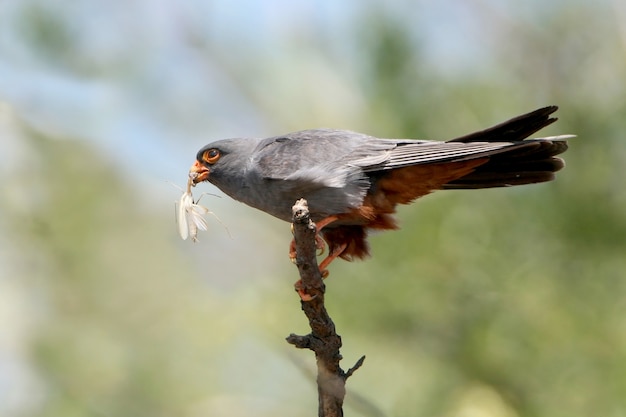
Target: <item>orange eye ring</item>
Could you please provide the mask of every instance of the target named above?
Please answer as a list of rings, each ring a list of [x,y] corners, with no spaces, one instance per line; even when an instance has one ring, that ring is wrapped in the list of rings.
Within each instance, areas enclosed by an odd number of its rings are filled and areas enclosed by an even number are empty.
[[[213,164],[217,162],[220,158],[221,154],[219,150],[214,148],[208,150],[203,153],[202,157],[203,161],[209,164]]]

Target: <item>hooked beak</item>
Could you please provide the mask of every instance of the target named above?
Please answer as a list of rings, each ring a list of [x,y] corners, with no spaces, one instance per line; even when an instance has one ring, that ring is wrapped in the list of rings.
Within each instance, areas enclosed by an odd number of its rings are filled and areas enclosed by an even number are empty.
[[[196,160],[194,164],[190,167],[189,174],[190,179],[194,186],[198,183],[204,181],[208,180],[210,170],[204,166],[198,161]]]

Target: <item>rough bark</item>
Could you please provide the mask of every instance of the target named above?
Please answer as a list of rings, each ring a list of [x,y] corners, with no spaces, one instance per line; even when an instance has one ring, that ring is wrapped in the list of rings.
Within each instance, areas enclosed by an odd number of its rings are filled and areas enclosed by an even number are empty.
[[[360,358],[356,365],[346,372],[342,370],[339,363],[342,358],[340,352],[342,341],[340,336],[336,333],[335,326],[325,307],[324,301],[325,287],[317,262],[316,227],[310,218],[306,200],[300,199],[293,207],[293,229],[296,248],[296,264],[298,268],[301,280],[298,284],[301,293],[305,293],[308,297],[301,297],[301,307],[309,321],[311,333],[304,336],[292,334],[287,338],[287,342],[298,348],[312,350],[315,354],[317,366],[317,379],[319,406],[317,415],[325,417],[334,417],[343,416],[343,403],[346,391],[345,386],[346,379],[363,363],[365,357]]]

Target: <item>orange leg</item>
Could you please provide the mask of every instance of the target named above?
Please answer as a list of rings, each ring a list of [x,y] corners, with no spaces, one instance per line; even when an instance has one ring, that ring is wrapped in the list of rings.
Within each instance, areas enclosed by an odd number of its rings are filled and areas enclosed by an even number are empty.
[[[328,266],[332,261],[343,253],[347,247],[347,243],[343,243],[332,251],[319,265],[320,272],[323,278],[325,278],[329,275],[329,271],[327,269]]]
[[[321,230],[329,224],[334,222],[338,220],[340,218],[334,214],[323,219],[316,223],[317,232],[319,233]]]
[[[347,244],[343,244],[330,253],[319,265],[320,272],[322,276],[322,278],[326,278],[329,274],[328,270],[326,269],[328,265],[346,249]],[[322,240],[322,244],[324,243],[322,239],[318,237],[320,232],[324,227],[338,220],[340,218],[334,214],[323,219],[316,223],[317,232],[316,237],[317,239]]]
[[[316,246],[318,250],[318,256],[324,254],[325,244],[324,240],[320,237],[319,233],[322,229],[322,228],[335,221],[338,220],[338,217],[334,215],[325,218],[316,223],[316,236],[315,234],[316,242]],[[295,263],[296,255],[296,246],[295,239],[292,240],[289,247],[289,257],[292,262]],[[293,224],[292,227],[292,234],[293,232]]]
[[[316,233],[315,237],[316,241],[316,247],[318,251],[317,255],[319,256],[323,254],[325,250],[325,241]],[[289,253],[289,257],[293,264],[294,263],[296,262],[296,254],[297,256],[295,239],[291,239],[293,240],[290,242]]]

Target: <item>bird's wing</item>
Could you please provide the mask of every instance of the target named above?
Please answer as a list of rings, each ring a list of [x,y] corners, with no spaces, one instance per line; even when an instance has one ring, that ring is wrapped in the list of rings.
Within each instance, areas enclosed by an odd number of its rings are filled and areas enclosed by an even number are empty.
[[[396,145],[392,143],[383,143],[379,140],[366,135],[348,131],[325,129],[316,129],[296,132],[262,141],[254,152],[254,158],[250,164],[262,178],[268,180],[299,181],[313,185],[337,188],[341,188],[350,180],[354,180],[363,175],[363,171],[358,164],[353,164],[352,161],[361,161],[365,160],[369,163],[379,163],[387,159],[386,151]],[[365,153],[360,149],[364,143],[374,143],[367,148],[369,153]],[[374,154],[370,153],[375,150]]]
[[[479,134],[467,135],[467,141],[455,140],[443,141],[394,139],[382,139],[350,131],[326,129],[306,130],[264,140],[259,144],[254,162],[259,174],[265,179],[296,180],[327,187],[343,187],[349,179],[361,178],[362,173],[400,168],[417,165],[447,162],[457,162],[492,156],[513,151],[517,153],[533,152],[540,148],[555,148],[553,154],[561,153],[566,147],[565,140],[571,138],[571,135],[565,135],[523,140],[531,130],[520,130],[519,135],[504,135],[508,140],[496,141],[493,134],[496,129],[505,130],[508,121],[493,128],[485,130],[485,140],[479,141]],[[516,123],[522,116],[511,121]],[[534,112],[528,114],[537,117]]]
[[[370,180],[361,167],[349,162],[359,158],[363,155],[357,157],[359,145],[368,140],[368,136],[346,131],[328,130],[317,129],[291,133],[286,135],[261,141],[257,147],[249,164],[249,182],[267,194],[264,198],[269,198],[271,193],[276,201],[289,202],[289,208],[293,203],[292,196],[305,197],[308,201],[311,212],[332,214],[344,212],[349,209],[359,207],[370,186]]]
[[[366,172],[394,169],[416,165],[436,163],[461,161],[493,155],[511,147],[533,146],[531,141],[523,143],[499,142],[474,142],[470,143],[427,141],[396,141],[395,147],[386,151],[384,161],[380,155],[376,158],[367,156],[351,162],[361,167]]]
[[[365,171],[372,171],[392,169],[415,165],[448,162],[462,161],[514,152],[516,156],[532,153],[547,157],[556,155],[567,149],[566,139],[574,136],[570,135],[531,139],[526,139],[532,134],[556,121],[556,118],[550,117],[558,108],[554,106],[548,106],[516,117],[492,127],[445,142],[435,141],[411,141],[395,140],[396,147],[390,151],[388,159],[381,162],[372,164],[367,157],[355,162],[362,166]]]

